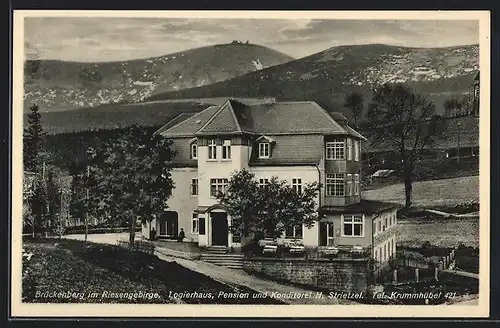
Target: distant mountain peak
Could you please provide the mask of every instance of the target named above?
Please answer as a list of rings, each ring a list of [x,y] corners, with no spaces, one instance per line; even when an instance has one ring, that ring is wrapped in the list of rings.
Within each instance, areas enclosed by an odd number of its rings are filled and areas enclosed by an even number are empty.
[[[294,58],[269,48],[248,43],[228,44],[203,47],[155,57],[124,61],[96,63],[70,62],[55,60],[26,60],[24,72],[25,78],[25,112],[30,104],[36,103],[44,110],[52,111],[73,109],[81,107],[93,107],[111,103],[129,103],[140,102],[157,93],[180,90],[207,85],[236,77],[246,73],[285,63]]]

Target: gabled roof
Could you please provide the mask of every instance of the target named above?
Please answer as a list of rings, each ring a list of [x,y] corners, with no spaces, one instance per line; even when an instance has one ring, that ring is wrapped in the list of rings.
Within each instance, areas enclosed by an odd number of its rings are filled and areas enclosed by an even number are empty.
[[[197,114],[195,113],[181,113],[179,114],[169,121],[154,133],[156,134],[160,134],[165,131],[169,129],[175,125],[182,122],[195,115]]]
[[[310,101],[288,102],[274,102],[269,100],[251,103],[244,103],[230,98],[222,106],[212,106],[178,124],[163,127],[157,132],[166,137],[183,137],[199,135],[234,134],[269,135],[271,136],[282,135],[310,134],[333,135],[348,135],[360,139],[365,139],[362,135],[351,128],[344,121],[340,124],[325,110],[314,102]]]
[[[165,137],[193,137],[195,132],[199,130],[214,114],[219,108],[219,106],[210,106],[204,110],[178,123],[166,128],[164,127],[160,128],[157,132],[158,133]]]
[[[263,140],[264,140],[270,143],[274,143],[276,142],[275,139],[272,138],[268,136],[264,135],[263,135],[259,137],[255,140],[257,142]]]
[[[242,131],[231,104],[229,100],[224,103],[214,115],[195,133],[198,134],[204,134],[223,133],[228,134],[237,133],[241,133]]]

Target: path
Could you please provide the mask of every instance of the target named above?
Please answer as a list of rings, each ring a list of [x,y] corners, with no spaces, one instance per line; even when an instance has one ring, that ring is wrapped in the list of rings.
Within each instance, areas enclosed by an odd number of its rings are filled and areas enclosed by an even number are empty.
[[[479,280],[479,274],[468,272],[464,271],[456,270],[445,269],[445,270],[440,271],[443,272],[456,275],[461,276],[472,278]]]
[[[301,295],[311,294],[316,295],[315,291],[308,290],[292,286],[285,285],[272,281],[263,279],[249,274],[241,270],[236,270],[223,267],[200,261],[195,260],[197,254],[174,250],[164,247],[156,247],[155,253],[160,259],[171,262],[176,262],[186,268],[207,276],[217,281],[230,286],[237,285],[244,286],[261,293],[266,293],[272,297],[274,292],[276,298],[289,304],[311,304],[320,305],[343,304],[358,304],[357,302],[346,300],[340,300],[333,298],[328,298],[328,295],[324,292],[321,298],[279,298],[279,294],[284,294],[297,293]],[[128,234],[96,234],[88,235],[88,241],[91,242],[115,245],[118,239],[129,235]],[[84,235],[68,235],[63,238],[82,240],[84,239]]]
[[[440,215],[444,217],[461,218],[468,218],[479,217],[479,213],[477,212],[472,213],[460,214],[449,213],[441,211],[429,209],[425,209],[425,211],[435,214]]]
[[[311,304],[320,305],[343,304],[353,304],[354,302],[348,301],[344,302],[336,299],[330,299],[324,292],[321,298],[294,298],[290,299],[284,298],[280,298],[278,294],[285,294],[296,293],[302,295],[311,294],[316,296],[316,291],[307,290],[291,286],[281,284],[256,277],[247,273],[242,270],[236,270],[223,267],[200,261],[195,261],[176,257],[174,258],[159,251],[155,254],[161,259],[167,261],[174,261],[186,268],[202,274],[227,285],[238,285],[247,287],[260,293],[267,293],[271,298],[273,295],[278,299],[289,304]]]

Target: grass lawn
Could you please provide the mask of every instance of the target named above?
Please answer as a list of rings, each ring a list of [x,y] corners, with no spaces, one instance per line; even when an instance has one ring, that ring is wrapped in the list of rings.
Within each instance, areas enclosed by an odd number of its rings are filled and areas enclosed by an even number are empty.
[[[153,255],[131,252],[118,246],[97,244],[76,240],[41,239],[24,241],[23,250],[31,257],[23,256],[23,302],[50,303],[177,303],[179,299],[184,303],[197,304],[283,304],[279,301],[269,298],[253,299],[254,291],[242,286],[229,286],[218,282],[206,276],[185,268],[175,262],[166,262]],[[237,292],[241,295],[248,293],[248,298],[234,298]]]
[[[412,201],[414,206],[420,207],[453,206],[459,204],[473,202],[479,202],[479,176],[471,176],[465,177],[415,182],[413,184],[413,197]],[[396,202],[404,204],[405,199],[404,184],[400,183],[381,188],[363,191],[363,197],[368,199],[392,202]]]
[[[419,247],[427,241],[434,245],[445,247],[453,247],[460,243],[475,247],[479,246],[479,217],[457,219],[434,217],[430,214],[426,217],[402,219],[398,219],[397,234],[398,246]],[[469,203],[479,203],[479,176],[471,176],[458,178],[413,182],[413,205],[418,208],[439,209],[451,213],[460,212],[458,206]],[[376,189],[363,191],[363,197],[370,199],[393,202],[404,204],[404,186],[401,182],[396,184]]]
[[[479,247],[479,218],[462,218],[458,219],[440,219],[426,220],[414,219],[398,220],[397,229],[397,246],[420,247],[427,241],[434,245],[441,247],[453,247],[461,243],[467,246]]]

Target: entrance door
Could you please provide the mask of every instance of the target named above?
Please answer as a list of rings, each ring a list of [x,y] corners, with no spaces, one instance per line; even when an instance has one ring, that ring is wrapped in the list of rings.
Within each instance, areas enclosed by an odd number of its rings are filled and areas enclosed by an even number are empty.
[[[329,246],[334,245],[334,226],[333,222],[320,222],[320,246]]]
[[[169,237],[174,239],[177,238],[178,234],[178,213],[174,211],[169,211],[164,213],[160,219],[159,236]]]
[[[228,228],[227,213],[219,212],[211,212],[210,215],[212,224],[211,222],[212,245],[223,246],[228,246]]]

